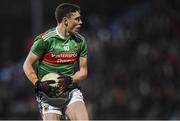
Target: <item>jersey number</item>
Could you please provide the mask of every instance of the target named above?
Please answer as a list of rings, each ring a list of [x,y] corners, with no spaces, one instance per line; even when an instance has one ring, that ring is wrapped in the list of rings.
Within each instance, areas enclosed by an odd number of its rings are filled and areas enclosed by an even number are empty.
[[[69,49],[70,49],[68,45],[65,45],[64,48],[65,51],[69,51]]]

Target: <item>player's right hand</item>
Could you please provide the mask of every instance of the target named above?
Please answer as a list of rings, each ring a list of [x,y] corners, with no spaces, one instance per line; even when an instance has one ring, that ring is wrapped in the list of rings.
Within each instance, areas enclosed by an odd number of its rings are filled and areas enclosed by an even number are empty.
[[[56,83],[55,80],[47,80],[42,82],[41,81],[37,81],[35,84],[35,93],[37,93],[38,91],[49,92],[47,91],[51,90],[52,86],[49,85],[52,84]]]

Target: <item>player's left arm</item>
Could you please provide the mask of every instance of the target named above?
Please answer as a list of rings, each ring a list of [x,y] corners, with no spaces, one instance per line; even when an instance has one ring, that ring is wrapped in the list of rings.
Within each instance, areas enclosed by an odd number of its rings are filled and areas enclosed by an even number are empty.
[[[79,71],[76,72],[72,77],[73,82],[78,82],[87,78],[88,73],[87,68],[87,56],[83,56],[85,57],[79,57]]]

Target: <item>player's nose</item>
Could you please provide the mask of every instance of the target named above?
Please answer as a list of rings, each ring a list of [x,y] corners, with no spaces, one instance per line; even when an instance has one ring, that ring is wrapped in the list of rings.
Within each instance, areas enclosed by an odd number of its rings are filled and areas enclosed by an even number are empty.
[[[81,25],[83,23],[81,19],[80,18],[79,24]]]

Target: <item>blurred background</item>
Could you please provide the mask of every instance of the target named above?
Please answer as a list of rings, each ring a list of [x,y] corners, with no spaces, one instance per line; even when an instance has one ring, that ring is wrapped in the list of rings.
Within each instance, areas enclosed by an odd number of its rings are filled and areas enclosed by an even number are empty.
[[[180,60],[180,41],[180,0],[89,0],[51,0],[1,0],[0,9],[0,23],[1,27],[0,32],[0,53],[1,57],[0,62],[0,119],[41,119],[37,104],[35,97],[33,85],[28,81],[23,72],[22,65],[29,51],[35,36],[51,27],[57,26],[54,16],[54,11],[57,5],[63,2],[68,2],[75,3],[81,6],[82,12],[83,27],[81,33],[87,39],[89,52],[88,57],[89,76],[87,80],[81,82],[83,94],[88,108],[90,119],[156,119],[167,120],[180,119]]]

